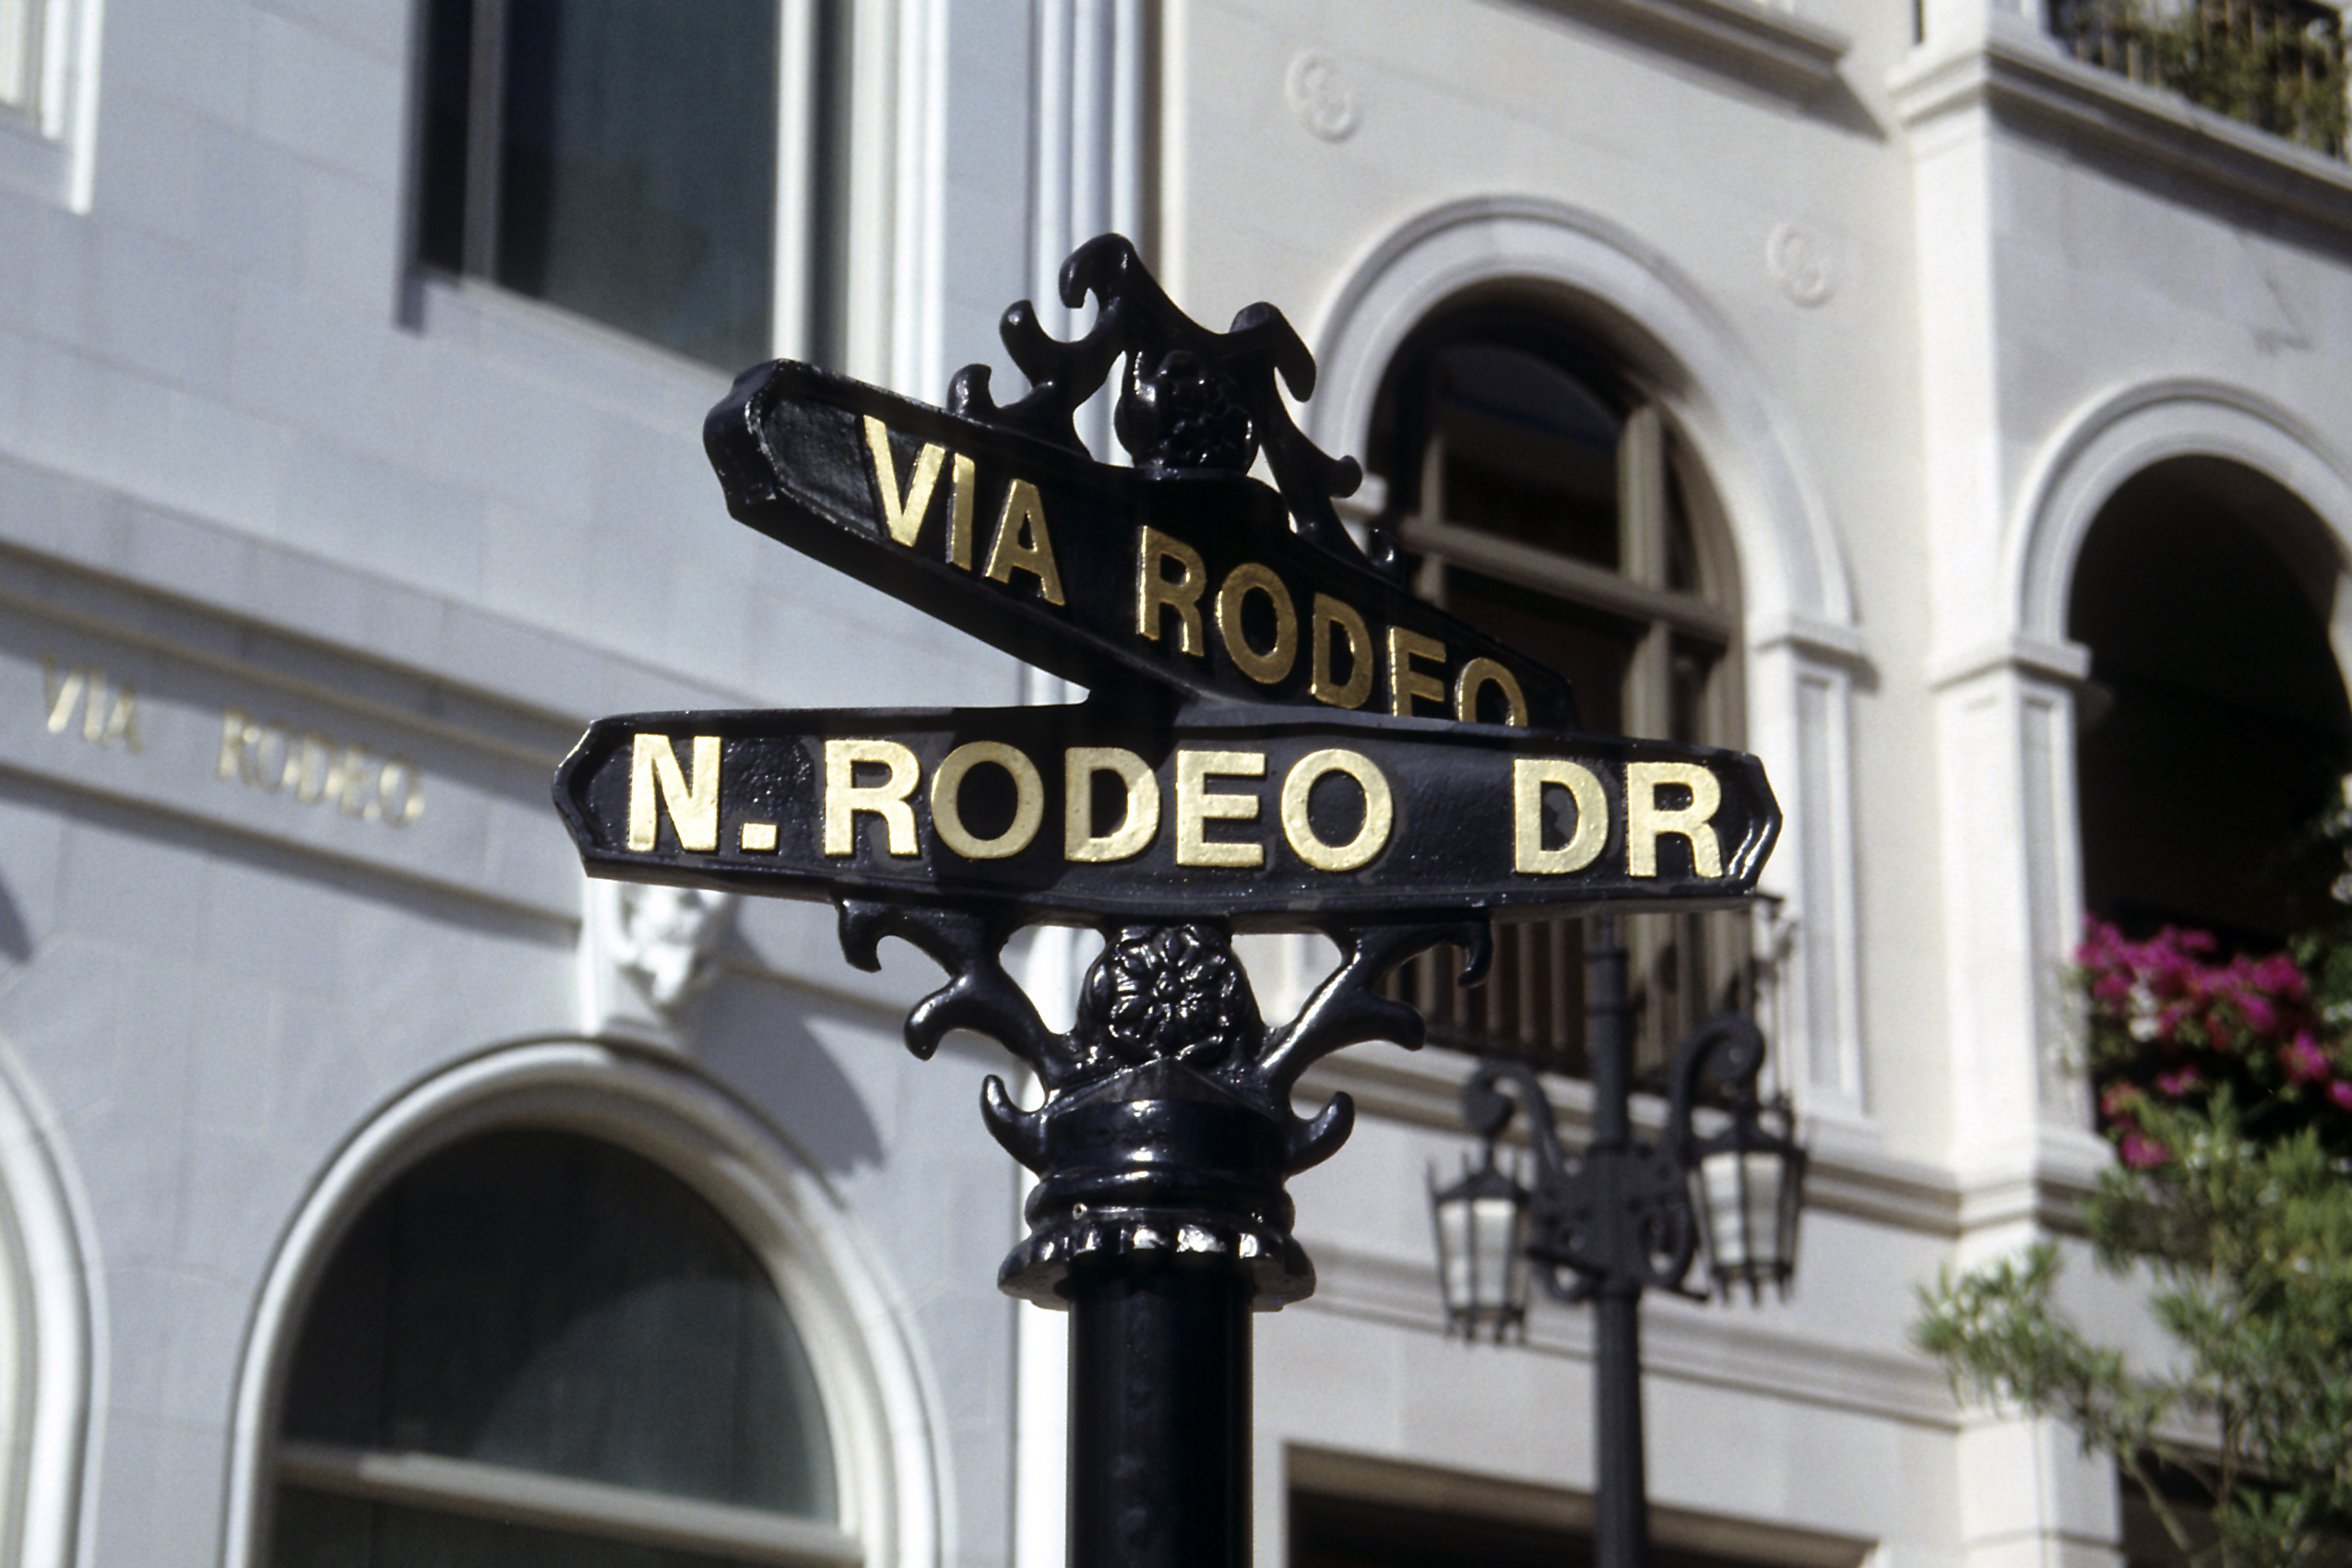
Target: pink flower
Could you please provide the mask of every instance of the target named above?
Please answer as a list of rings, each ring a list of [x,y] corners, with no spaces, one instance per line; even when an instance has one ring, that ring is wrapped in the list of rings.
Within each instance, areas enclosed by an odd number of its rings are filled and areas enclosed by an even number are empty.
[[[2328,1087],[2328,1098],[2339,1108],[2352,1112],[2352,1081],[2337,1079],[2331,1082]]]
[[[2160,1144],[2133,1130],[2125,1133],[2120,1143],[2120,1157],[2127,1169],[2146,1170],[2163,1165],[2170,1159],[2168,1150]]]
[[[2279,1052],[2289,1083],[2297,1085],[2319,1081],[2329,1076],[2330,1063],[2326,1055],[2308,1031],[2299,1031],[2293,1041]]]
[[[2275,1005],[2266,997],[2253,992],[2240,992],[2234,998],[2249,1029],[2258,1034],[2268,1034],[2277,1028],[2280,1016]]]
[[[2299,968],[2288,954],[2276,953],[2261,959],[2252,966],[2251,977],[2255,984],[2267,991],[2291,1001],[2302,1001],[2308,994],[2307,983]]]
[[[2193,1065],[2185,1065],[2174,1072],[2159,1075],[2156,1080],[2156,1087],[2165,1095],[2175,1098],[2180,1097],[2202,1081],[2200,1074]]]

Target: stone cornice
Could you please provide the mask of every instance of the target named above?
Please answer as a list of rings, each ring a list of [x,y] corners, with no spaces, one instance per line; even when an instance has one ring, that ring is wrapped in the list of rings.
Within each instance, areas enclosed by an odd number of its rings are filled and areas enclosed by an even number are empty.
[[[1644,42],[1666,46],[1699,63],[1801,101],[1818,95],[1837,81],[1838,67],[1852,42],[1844,32],[1782,9],[1740,0],[1550,0],[1550,8],[1610,28]]]
[[[1914,133],[1964,111],[1989,110],[2008,128],[2026,135],[2103,145],[2149,168],[2180,177],[2172,188],[2202,189],[2212,200],[2262,201],[2352,233],[2352,166],[2192,104],[2180,97],[2066,56],[2045,35],[2021,24],[1997,26],[1970,47],[1918,54],[1895,72],[1888,84],[1901,125]]]

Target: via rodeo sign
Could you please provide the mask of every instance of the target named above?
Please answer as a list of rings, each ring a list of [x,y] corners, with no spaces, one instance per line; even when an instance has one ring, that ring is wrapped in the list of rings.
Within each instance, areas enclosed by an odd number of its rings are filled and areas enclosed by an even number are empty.
[[[837,901],[848,912],[963,911],[1002,934],[1030,921],[1209,921],[1229,929],[1323,928],[1736,900],[1752,890],[1780,814],[1756,759],[1724,750],[1581,733],[1567,682],[1535,660],[1411,596],[1384,534],[1360,547],[1331,505],[1360,482],[1358,465],[1324,455],[1294,425],[1275,385],[1311,394],[1313,360],[1278,312],[1254,305],[1219,335],[1183,317],[1116,235],[1075,254],[1062,279],[1068,303],[1097,296],[1096,326],[1068,344],[1047,338],[1025,303],[1006,314],[1004,339],[1033,390],[999,409],[981,365],[956,376],[946,412],[790,361],[748,372],[706,422],[706,445],[737,519],[1088,691],[1075,707],[932,710],[790,710],[633,715],[597,722],[556,774],[555,799],[590,872],[606,876]],[[1073,412],[1125,360],[1115,425],[1134,468],[1094,462],[1075,433]],[[1262,450],[1278,491],[1247,474]]]

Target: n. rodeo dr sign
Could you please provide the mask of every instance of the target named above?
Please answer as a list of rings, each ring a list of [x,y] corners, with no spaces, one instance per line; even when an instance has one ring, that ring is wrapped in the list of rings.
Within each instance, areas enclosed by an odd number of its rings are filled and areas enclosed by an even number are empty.
[[[1457,918],[1475,911],[1733,901],[1752,891],[1780,820],[1756,760],[1729,751],[1580,733],[1568,683],[1538,662],[1410,595],[1386,544],[1359,545],[1330,506],[1359,477],[1297,432],[1274,385],[1309,394],[1313,362],[1279,315],[1256,307],[1218,335],[1182,318],[1124,249],[1100,242],[1072,262],[1118,302],[1084,340],[1055,343],[1016,305],[1005,339],[1034,390],[1008,409],[992,405],[982,368],[964,372],[944,411],[790,361],[749,372],[708,419],[705,440],[737,518],[1094,694],[1089,703],[1058,708],[654,714],[600,720],[557,772],[556,800],[589,870],[603,875],[789,896],[951,907],[1013,921],[1206,919],[1241,927]],[[1125,358],[1117,423],[1136,467],[1096,463],[1075,435],[1071,411]],[[1248,477],[1262,450],[1282,490]]]

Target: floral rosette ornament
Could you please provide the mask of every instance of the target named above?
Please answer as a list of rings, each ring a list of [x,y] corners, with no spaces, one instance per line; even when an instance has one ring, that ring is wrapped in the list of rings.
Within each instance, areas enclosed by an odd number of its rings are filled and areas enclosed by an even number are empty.
[[[1080,1004],[1080,1038],[1093,1058],[1135,1067],[1168,1058],[1206,1068],[1251,1051],[1263,1030],[1251,992],[1229,949],[1194,924],[1129,928],[1119,932],[1090,974]]]
[[[2116,927],[2093,919],[2077,951],[2075,982],[2087,1002],[2088,1051],[2102,1125],[2127,1167],[2145,1170],[2165,1165],[2173,1153],[2148,1125],[2167,1110],[2203,1111],[2225,1095],[2256,1139],[2283,1136],[2310,1125],[2330,1151],[2352,1155],[2352,1007],[2333,995],[2352,974],[2338,977],[2337,945],[2320,938],[2302,939],[2291,952],[2223,955],[2216,938],[2206,932],[2167,926],[2146,941],[2130,941]]]

